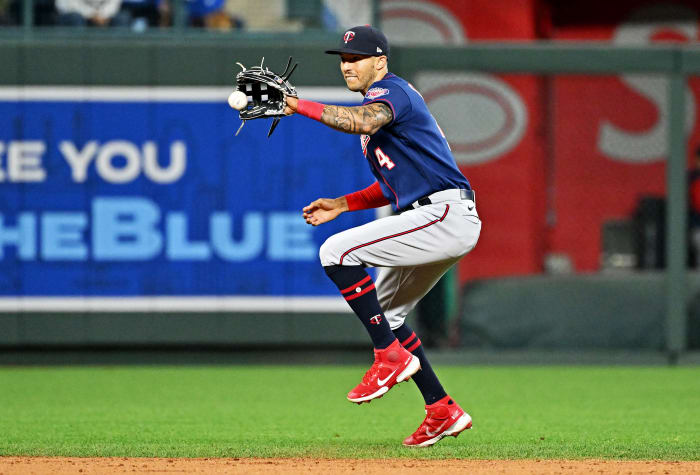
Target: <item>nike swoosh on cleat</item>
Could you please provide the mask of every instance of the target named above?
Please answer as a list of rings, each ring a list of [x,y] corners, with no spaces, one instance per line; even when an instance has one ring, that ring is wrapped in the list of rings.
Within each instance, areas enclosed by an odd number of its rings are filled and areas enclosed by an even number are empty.
[[[378,379],[378,385],[381,386],[385,385],[392,376],[396,373],[397,369],[395,369],[386,379],[382,380],[383,379]]]
[[[429,437],[433,437],[440,432],[448,421],[445,421],[436,431],[432,432],[426,428],[426,435]]]

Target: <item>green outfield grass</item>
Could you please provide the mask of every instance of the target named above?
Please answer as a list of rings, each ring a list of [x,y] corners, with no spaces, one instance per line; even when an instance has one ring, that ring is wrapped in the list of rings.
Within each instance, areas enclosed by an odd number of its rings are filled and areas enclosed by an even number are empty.
[[[243,457],[312,456],[316,457],[533,458],[596,458],[700,460],[700,368],[571,367],[442,367],[439,371],[449,392],[474,418],[474,427],[457,438],[447,438],[431,449],[405,449],[400,442],[416,428],[424,416],[421,397],[412,382],[401,384],[380,400],[360,406],[345,401],[345,394],[362,376],[366,368],[325,366],[309,367],[230,366],[226,367],[88,367],[66,368],[0,368],[0,455]]]

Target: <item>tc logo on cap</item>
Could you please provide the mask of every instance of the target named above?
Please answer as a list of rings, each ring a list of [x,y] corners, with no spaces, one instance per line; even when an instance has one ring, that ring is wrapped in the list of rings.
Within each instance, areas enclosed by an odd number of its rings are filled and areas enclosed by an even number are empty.
[[[343,40],[344,38],[344,43],[346,44],[350,41],[352,41],[355,35],[356,34],[352,31],[347,31],[344,35]]]

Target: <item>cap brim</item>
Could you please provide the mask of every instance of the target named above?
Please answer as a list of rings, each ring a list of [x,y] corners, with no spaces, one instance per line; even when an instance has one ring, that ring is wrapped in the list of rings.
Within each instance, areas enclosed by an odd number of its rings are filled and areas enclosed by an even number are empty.
[[[353,54],[365,56],[380,56],[385,54],[381,53],[370,54],[366,52],[352,49],[348,48],[343,48],[339,49],[333,49],[324,51],[327,54]]]

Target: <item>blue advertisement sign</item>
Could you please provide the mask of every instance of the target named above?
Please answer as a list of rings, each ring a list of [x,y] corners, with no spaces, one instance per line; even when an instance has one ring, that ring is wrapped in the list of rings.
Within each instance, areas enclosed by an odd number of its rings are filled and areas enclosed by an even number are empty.
[[[337,132],[305,117],[286,117],[268,139],[269,120],[249,121],[236,138],[239,116],[224,100],[213,100],[210,93],[199,100],[195,89],[180,91],[172,98],[165,94],[120,100],[119,90],[103,97],[46,99],[0,98],[0,297],[138,297],[197,296],[312,297],[338,294],[323,272],[318,259],[318,248],[329,235],[374,219],[374,211],[346,213],[334,221],[318,227],[308,226],[301,217],[301,208],[318,197],[336,197],[368,186],[373,180],[360,149],[360,137]],[[344,103],[328,96],[324,102]]]

